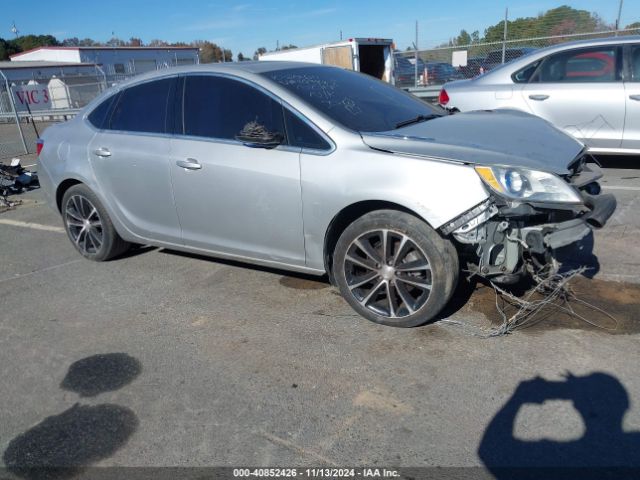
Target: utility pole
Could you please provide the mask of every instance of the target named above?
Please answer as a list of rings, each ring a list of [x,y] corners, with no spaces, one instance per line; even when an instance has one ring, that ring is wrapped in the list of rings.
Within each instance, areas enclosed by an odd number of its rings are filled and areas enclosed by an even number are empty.
[[[414,45],[415,51],[415,56],[414,54],[415,59],[414,72],[415,72],[414,79],[414,86],[417,87],[418,85],[418,44],[419,46],[418,39],[418,22],[416,19],[415,32],[415,41]]]
[[[505,11],[504,27],[503,36],[502,60],[502,64],[506,63],[505,62],[506,56],[506,44],[508,29],[507,31],[508,13],[508,6]]]
[[[18,35],[19,31],[16,26],[15,23],[15,21],[13,21],[13,25],[12,26],[11,31],[18,39]]]
[[[616,32],[615,35],[616,36],[618,35],[618,31],[620,28],[620,21],[623,4],[623,0],[620,0],[619,3],[618,15],[617,16],[615,27]]]

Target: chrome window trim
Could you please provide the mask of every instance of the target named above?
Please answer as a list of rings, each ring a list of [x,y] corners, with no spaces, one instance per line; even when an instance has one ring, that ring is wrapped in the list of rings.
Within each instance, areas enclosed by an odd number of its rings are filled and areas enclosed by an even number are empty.
[[[323,150],[287,145],[275,147],[279,150],[291,151],[318,156],[324,156],[332,154],[337,148],[334,140],[288,102],[285,101],[264,87],[250,80],[234,75],[216,72],[189,72],[177,74],[171,74],[142,81],[123,87],[116,86],[115,90],[101,102],[82,116],[83,122],[92,130],[97,133],[113,133],[138,136],[184,139],[245,146],[241,141],[230,139],[189,135],[177,133],[161,133],[128,131],[108,129],[98,129],[86,118],[103,102],[129,88],[152,82],[174,77],[178,78],[190,76],[210,76],[221,77],[239,81],[257,89],[268,96],[295,115],[328,143],[331,148]],[[186,88],[186,82],[182,87]],[[184,114],[184,107],[181,112]]]

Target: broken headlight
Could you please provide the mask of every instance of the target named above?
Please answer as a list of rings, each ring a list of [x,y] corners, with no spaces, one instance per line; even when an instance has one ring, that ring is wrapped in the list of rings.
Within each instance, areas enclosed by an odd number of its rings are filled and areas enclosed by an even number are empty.
[[[475,170],[486,185],[490,187],[495,193],[512,200],[516,200],[536,202],[567,203],[582,203],[582,199],[574,189],[558,176],[545,172],[505,166],[476,166]]]

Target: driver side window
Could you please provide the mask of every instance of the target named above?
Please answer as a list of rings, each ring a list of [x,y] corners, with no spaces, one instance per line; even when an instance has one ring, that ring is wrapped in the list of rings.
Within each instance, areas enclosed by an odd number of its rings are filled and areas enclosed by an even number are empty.
[[[248,128],[254,128],[258,127],[272,134],[279,133],[283,135],[285,131],[282,106],[279,102],[252,86],[238,80],[210,75],[190,75],[185,78],[183,118],[181,133],[192,136],[233,140]]]

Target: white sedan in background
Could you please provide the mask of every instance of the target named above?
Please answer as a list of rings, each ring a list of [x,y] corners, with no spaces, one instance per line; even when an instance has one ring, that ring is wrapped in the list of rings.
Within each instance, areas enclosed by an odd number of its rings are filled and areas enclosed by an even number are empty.
[[[490,110],[500,108],[518,109],[540,116],[587,145],[591,152],[603,154],[640,154],[640,36],[629,36],[567,43],[541,49],[510,62],[474,79],[451,82],[444,85],[439,96],[439,104],[451,111]]]

